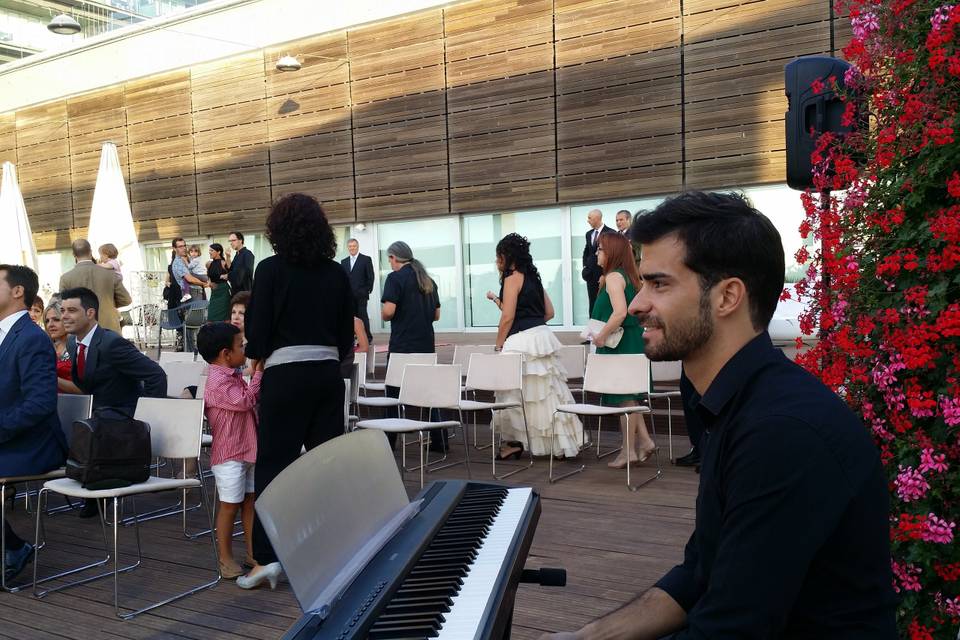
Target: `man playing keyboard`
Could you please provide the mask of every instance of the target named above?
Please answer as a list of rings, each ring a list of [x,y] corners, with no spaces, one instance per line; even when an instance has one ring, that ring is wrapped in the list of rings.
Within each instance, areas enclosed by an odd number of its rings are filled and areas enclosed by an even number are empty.
[[[865,427],[839,397],[773,347],[767,328],[783,288],[784,258],[780,236],[770,221],[738,195],[687,193],[667,201],[633,223],[632,238],[642,244],[642,288],[628,309],[645,326],[646,354],[653,361],[683,360],[681,387],[687,418],[703,424],[702,461],[695,530],[685,549],[683,560],[636,600],[576,632],[547,635],[551,639],[709,639],[746,638],[842,640],[893,640],[897,638],[889,547],[888,493],[879,455]]]

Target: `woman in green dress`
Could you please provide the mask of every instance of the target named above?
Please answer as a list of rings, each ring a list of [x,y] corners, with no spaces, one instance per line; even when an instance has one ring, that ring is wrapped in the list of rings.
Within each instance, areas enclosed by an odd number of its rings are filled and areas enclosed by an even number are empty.
[[[229,321],[231,316],[231,296],[230,287],[227,277],[229,270],[227,266],[222,245],[218,243],[212,243],[209,249],[210,261],[207,266],[207,272],[210,279],[211,293],[207,313],[207,320],[211,322]]]
[[[643,330],[636,318],[627,313],[628,306],[640,287],[640,281],[630,242],[626,237],[616,233],[605,233],[600,235],[597,249],[598,263],[604,275],[601,287],[592,312],[592,319],[606,323],[601,331],[592,337],[599,354],[639,354],[644,352]],[[656,449],[656,445],[649,435],[641,414],[633,413],[629,419],[621,418],[623,440],[621,453],[607,465],[614,468],[623,468],[629,463],[643,463]],[[635,406],[644,399],[638,395],[619,395],[603,394],[601,402],[607,406]],[[616,349],[603,346],[609,336],[621,326],[624,333]],[[636,444],[636,450],[626,451],[626,431],[631,428],[631,441]]]

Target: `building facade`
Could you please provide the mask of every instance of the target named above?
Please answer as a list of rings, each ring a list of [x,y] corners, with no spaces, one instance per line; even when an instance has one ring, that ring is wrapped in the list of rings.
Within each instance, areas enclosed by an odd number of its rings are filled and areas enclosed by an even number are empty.
[[[0,160],[15,161],[37,245],[51,270],[73,238],[84,235],[102,142],[116,142],[127,173],[132,211],[142,241],[163,261],[173,235],[207,241],[237,229],[250,233],[261,255],[268,250],[259,234],[271,200],[298,190],[320,198],[343,239],[354,235],[385,270],[381,248],[398,238],[408,242],[438,280],[444,304],[441,329],[484,328],[496,323],[484,293],[497,287],[492,251],[501,234],[515,230],[530,236],[538,264],[558,308],[558,323],[572,328],[586,320],[586,295],[578,272],[587,210],[599,206],[611,227],[616,210],[649,208],[668,195],[691,189],[744,189],[780,228],[789,257],[799,246],[800,200],[784,187],[783,65],[801,55],[834,53],[846,37],[845,20],[832,15],[829,0],[683,0],[470,0],[450,3],[400,2],[394,8],[417,9],[394,17],[359,1],[360,14],[335,16],[311,36],[309,20],[298,19],[295,0],[250,0],[216,4],[216,14],[164,25],[43,63],[67,70],[89,57],[90,89],[50,98],[56,87],[30,94],[42,102],[16,105],[0,115]],[[196,60],[167,70],[161,60],[123,61],[122,72],[100,70],[104,47],[133,51],[162,30],[191,35],[196,51],[170,50],[170,64]],[[241,50],[243,37],[215,27],[254,9],[283,16],[290,26],[263,28],[276,41],[216,58],[227,40]],[[0,85],[27,82],[40,67],[22,66],[0,77]],[[298,55],[302,70],[282,73],[275,68],[279,56]],[[86,86],[73,77],[62,83],[72,91]]]

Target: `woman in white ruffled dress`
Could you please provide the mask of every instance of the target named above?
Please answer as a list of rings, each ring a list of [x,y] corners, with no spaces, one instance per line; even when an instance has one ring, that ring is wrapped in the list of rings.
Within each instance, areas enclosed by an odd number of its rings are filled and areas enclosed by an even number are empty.
[[[524,429],[523,412],[519,409],[499,411],[496,417],[502,437],[501,458],[519,457],[525,448],[537,456],[550,455],[551,447],[555,456],[573,457],[579,453],[582,442],[582,424],[578,418],[570,414],[554,414],[557,405],[575,402],[566,384],[566,372],[559,358],[560,342],[546,324],[554,315],[554,309],[531,258],[529,240],[512,232],[501,239],[496,248],[496,264],[501,276],[501,295],[487,294],[501,309],[496,345],[498,351],[520,353],[524,355],[523,394],[529,437]],[[518,392],[497,393],[497,401],[520,401]],[[551,420],[555,431],[551,442]]]

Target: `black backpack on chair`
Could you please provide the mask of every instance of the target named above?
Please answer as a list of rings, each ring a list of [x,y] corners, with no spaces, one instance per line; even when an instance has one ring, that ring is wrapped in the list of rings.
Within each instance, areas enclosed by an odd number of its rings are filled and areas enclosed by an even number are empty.
[[[72,437],[66,467],[66,476],[80,483],[85,489],[98,490],[120,488],[147,481],[152,458],[150,428],[148,423],[134,418],[123,410],[111,408],[104,408],[96,411],[91,418],[75,421],[72,426]]]

